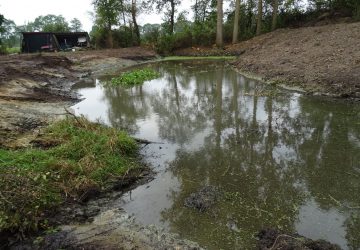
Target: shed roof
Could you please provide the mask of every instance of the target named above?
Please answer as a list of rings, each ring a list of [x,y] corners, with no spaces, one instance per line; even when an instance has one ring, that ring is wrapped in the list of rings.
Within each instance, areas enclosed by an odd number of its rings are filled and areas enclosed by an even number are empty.
[[[41,34],[47,34],[64,35],[88,35],[88,32],[22,32],[23,35]]]

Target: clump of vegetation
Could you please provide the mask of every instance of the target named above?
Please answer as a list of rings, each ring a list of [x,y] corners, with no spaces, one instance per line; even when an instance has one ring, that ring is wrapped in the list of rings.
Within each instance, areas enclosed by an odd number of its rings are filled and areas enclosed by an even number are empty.
[[[126,72],[117,77],[111,79],[111,84],[114,85],[132,86],[141,84],[146,81],[154,79],[160,76],[161,75],[157,72],[151,69],[138,69],[130,72]]]
[[[140,169],[136,158],[137,142],[124,132],[98,124],[89,122],[84,117],[79,118],[70,118],[57,122],[48,128],[35,142],[37,147],[17,150],[0,149],[0,232],[8,231],[22,233],[47,228],[47,223],[45,214],[53,208],[66,201],[82,201],[90,191],[100,191],[106,189],[123,178],[133,169]]]

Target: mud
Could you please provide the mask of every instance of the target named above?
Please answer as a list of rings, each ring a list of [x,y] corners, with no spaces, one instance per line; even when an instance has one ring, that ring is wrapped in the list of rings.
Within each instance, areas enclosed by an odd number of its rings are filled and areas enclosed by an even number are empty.
[[[104,212],[95,217],[92,223],[76,226],[78,225],[62,226],[61,231],[53,235],[44,237],[36,248],[41,249],[185,249],[203,249],[197,244],[187,240],[180,239],[178,235],[166,233],[164,230],[151,226],[141,226],[136,223],[134,218],[128,215],[122,209],[113,209]]]
[[[268,82],[302,90],[311,95],[321,95],[342,98],[349,98],[360,99],[360,47],[356,45],[360,39],[360,22],[355,23],[343,23],[326,25],[314,27],[307,27],[296,29],[280,29],[237,44],[227,46],[222,50],[211,48],[193,48],[183,49],[176,52],[177,55],[189,55],[193,56],[212,55],[235,55],[239,57],[233,62],[233,66],[241,72]]]
[[[61,226],[58,232],[48,235],[39,236],[36,240],[27,242],[27,244],[15,245],[8,249],[59,249],[120,249],[124,250],[129,249],[172,249],[193,250],[202,249],[198,244],[190,241],[181,239],[177,234],[166,233],[165,231],[154,226],[142,226],[136,223],[135,219],[127,214],[121,209],[112,209],[103,212],[96,216],[92,222],[80,225],[69,225]]]
[[[214,186],[205,186],[198,191],[194,193],[190,194],[190,196],[185,199],[184,204],[187,207],[196,209],[201,212],[204,212],[208,210],[218,201],[219,197],[221,194],[220,189]]]
[[[282,249],[307,250],[339,250],[341,249],[338,245],[330,243],[324,240],[312,240],[297,234],[288,234],[282,233],[274,229],[265,229],[258,233],[259,242],[258,243],[258,248],[262,250],[266,250],[270,249],[273,250],[278,249]]]
[[[80,81],[85,81],[95,75],[114,72],[124,67],[134,65],[147,59],[151,59],[155,58],[155,52],[141,48],[128,48],[127,49],[96,51],[89,51],[70,53],[60,53],[2,56],[0,58],[0,146],[14,148],[29,146],[31,141],[36,137],[38,133],[37,129],[47,125],[51,121],[61,118],[65,113],[64,108],[71,106],[79,100],[79,96],[71,90],[72,85]]]

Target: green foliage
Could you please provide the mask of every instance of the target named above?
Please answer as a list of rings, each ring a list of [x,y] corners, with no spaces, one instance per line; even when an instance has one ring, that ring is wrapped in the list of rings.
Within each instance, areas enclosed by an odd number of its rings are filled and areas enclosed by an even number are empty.
[[[44,16],[40,16],[35,19],[32,25],[33,25],[34,31],[51,32],[69,32],[70,30],[68,22],[65,19],[62,15],[56,16],[58,15],[48,15]]]
[[[167,55],[171,53],[175,48],[175,35],[174,35],[165,34],[161,35],[155,45],[155,48],[158,53],[163,55]]]
[[[155,6],[156,10],[159,12],[164,12],[164,30],[166,34],[171,35],[174,33],[175,23],[175,14],[177,11],[176,7],[182,2],[179,0],[145,0],[144,2],[146,6],[151,7]]]
[[[142,30],[142,36],[141,38],[145,44],[153,45],[156,44],[160,36],[160,30],[161,26],[158,24],[146,24],[141,28]]]
[[[91,34],[90,34],[97,48],[109,48],[128,47],[140,44],[139,43],[134,26],[126,27],[126,18],[131,12],[131,6],[128,2],[120,0],[94,0],[93,3],[96,13],[96,19]],[[115,30],[114,27],[118,27]],[[122,20],[123,24],[121,25]]]
[[[82,24],[80,20],[76,18],[75,18],[71,20],[70,23],[70,30],[73,32],[81,32],[82,30]]]
[[[4,49],[2,45],[2,38],[4,31],[5,33],[5,27],[4,29],[3,24],[5,20],[4,16],[0,14],[0,54],[3,54],[3,51]]]
[[[151,69],[139,69],[130,72],[126,72],[117,77],[111,79],[111,84],[116,86],[117,85],[127,86],[131,87],[132,86],[141,84],[146,81],[154,79],[159,77],[160,75],[159,73]]]
[[[62,120],[49,127],[35,142],[46,149],[35,148],[23,149],[14,151],[10,150],[0,149],[0,193],[0,232],[9,231],[23,233],[29,231],[34,231],[47,227],[44,213],[50,209],[54,208],[67,199],[81,200],[91,190],[103,190],[111,183],[117,181],[125,175],[129,170],[138,166],[135,157],[138,148],[136,142],[125,133],[97,124],[88,122],[84,117]]]
[[[19,53],[21,52],[21,48],[19,47],[13,47],[11,48],[7,47],[6,50],[6,54],[14,54]]]
[[[135,44],[135,38],[132,31],[129,27],[123,26],[122,26],[117,29],[111,31],[112,43],[112,48],[127,47],[134,46]],[[109,46],[108,41],[109,33],[110,32],[105,29],[98,26],[94,26],[90,34],[93,44],[98,48],[108,48]]]
[[[3,31],[1,35],[0,35],[3,45],[7,48],[20,47],[20,34],[18,28],[15,23],[11,20],[5,19],[3,23]]]
[[[114,0],[94,0],[93,3],[97,15],[96,16],[96,24],[100,26],[109,30],[111,30],[111,26],[116,25],[118,22],[119,18],[119,14],[122,8],[122,1]]]
[[[5,32],[5,28],[3,26],[3,22],[4,24],[5,20],[4,16],[0,14],[0,34],[2,35],[3,32]]]

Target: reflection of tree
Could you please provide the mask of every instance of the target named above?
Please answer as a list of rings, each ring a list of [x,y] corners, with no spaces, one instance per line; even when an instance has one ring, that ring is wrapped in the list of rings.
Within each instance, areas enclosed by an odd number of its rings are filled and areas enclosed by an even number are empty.
[[[306,101],[301,103],[303,112],[301,118],[306,125],[313,127],[307,135],[308,139],[303,143],[299,149],[299,155],[304,161],[304,173],[308,189],[317,202],[324,209],[329,209],[335,206],[350,216],[345,223],[347,227],[347,236],[351,248],[356,249],[360,247],[360,227],[359,220],[360,214],[359,209],[351,209],[351,208],[360,206],[360,170],[359,166],[360,158],[360,145],[353,144],[351,140],[352,131],[360,131],[359,107],[350,105],[346,105],[346,116],[343,110],[333,103],[324,103],[318,100]],[[314,106],[318,106],[316,110],[312,110]],[[313,115],[307,116],[310,111]]]
[[[239,89],[249,93],[254,87],[252,82],[243,81],[237,84],[237,77],[229,72],[218,69],[215,75],[216,85],[211,91],[206,93],[208,100],[212,100],[215,106],[211,115],[207,109],[203,111],[209,116],[215,118],[211,132],[205,137],[203,146],[195,151],[183,148],[179,150],[173,164],[174,173],[182,183],[181,192],[173,194],[174,203],[173,207],[163,212],[163,218],[171,223],[172,230],[184,233],[186,237],[199,241],[207,246],[232,249],[237,244],[250,247],[253,233],[266,226],[284,228],[293,232],[299,208],[305,201],[308,191],[323,208],[335,207],[334,200],[328,199],[329,195],[343,204],[355,207],[359,206],[359,173],[354,173],[356,165],[359,160],[359,147],[350,141],[348,137],[357,138],[358,125],[349,119],[343,119],[340,112],[335,114],[332,110],[337,107],[327,107],[314,103],[309,103],[309,99],[300,99],[300,104],[286,96],[257,97],[256,93],[251,97],[239,95]],[[221,186],[228,196],[213,212],[200,215],[195,211],[183,207],[184,198],[204,185]],[[346,223],[349,242],[354,248],[358,247],[359,232],[357,220],[349,218]],[[229,221],[235,221],[239,229],[238,233],[228,229]],[[257,117],[260,109],[267,114],[265,122]],[[201,97],[202,91],[197,82],[195,94]],[[340,161],[346,166],[340,169],[334,168]],[[293,112],[294,106],[300,106],[299,112]],[[231,242],[228,246],[223,246],[224,242]],[[359,109],[355,108],[351,113],[356,113]],[[302,102],[308,103],[306,108]],[[230,95],[232,100],[228,101]]]
[[[128,130],[129,132],[134,133],[138,131],[137,120],[141,118],[145,118],[149,110],[149,106],[146,102],[145,95],[143,92],[142,86],[138,86],[130,89],[124,89],[119,87],[105,88],[105,95],[107,100],[109,104],[110,109],[108,113],[109,121],[113,127],[124,128]]]
[[[162,89],[161,93],[154,93],[151,99],[151,103],[155,112],[160,116],[158,123],[160,137],[164,140],[178,143],[182,145],[199,132],[204,129],[206,121],[206,113],[199,109],[199,103],[203,101],[194,92],[190,97],[188,94],[188,84],[193,80],[197,83],[199,79],[198,75],[191,80],[186,72],[181,72],[176,68],[169,68],[165,74],[165,78],[167,83],[167,88]]]
[[[208,136],[204,138],[204,145],[197,151],[188,152],[184,149],[179,150],[173,164],[174,173],[181,181],[182,185],[180,193],[174,196],[174,206],[170,209],[163,212],[163,218],[169,221],[174,231],[185,232],[187,237],[217,248],[224,248],[224,241],[233,242],[225,248],[231,249],[235,246],[236,242],[242,246],[251,246],[254,233],[264,226],[276,226],[293,230],[298,207],[303,200],[303,194],[300,189],[293,185],[297,178],[296,173],[292,168],[283,168],[283,163],[275,164],[272,155],[276,137],[271,135],[269,124],[259,124],[257,118],[258,98],[255,94],[252,99],[253,109],[250,117],[241,112],[238,102],[239,98],[239,90],[235,79],[228,79],[229,71],[222,71],[221,69],[216,72],[216,91],[212,93],[215,104],[213,129]],[[183,208],[182,204],[185,197],[202,186],[208,184],[222,187],[226,193],[226,197],[216,209],[211,213],[199,215],[196,211]],[[232,87],[231,91],[232,101],[227,101],[229,96],[223,96],[223,87]],[[230,231],[227,225],[231,221],[236,222],[239,232]],[[269,117],[272,117],[272,99],[268,99]],[[223,133],[223,129],[234,128],[231,132]],[[231,86],[223,86],[230,81]],[[243,117],[249,117],[249,122]],[[237,77],[235,73],[231,78]]]
[[[208,246],[232,249],[238,244],[244,248],[251,247],[253,233],[264,227],[277,227],[291,231],[295,230],[295,225],[300,207],[310,195],[322,209],[336,208],[347,217],[345,224],[348,242],[353,249],[359,248],[360,228],[360,210],[348,207],[360,207],[360,171],[359,167],[360,157],[360,107],[353,105],[344,105],[311,98],[299,97],[294,98],[289,94],[263,97],[256,94],[254,90],[256,83],[240,76],[220,64],[198,65],[184,62],[180,68],[175,62],[155,66],[163,75],[164,86],[151,91],[140,87],[124,90],[120,88],[107,89],[106,94],[111,106],[109,113],[111,123],[137,130],[137,121],[145,118],[150,111],[156,112],[158,129],[161,139],[176,143],[181,146],[172,162],[174,175],[179,179],[181,186],[179,193],[172,193],[173,207],[163,212],[163,219],[169,222],[171,229]],[[183,207],[183,199],[204,185],[220,186],[226,195],[213,212],[202,214]],[[231,231],[227,225],[230,221],[234,222],[239,230]],[[197,144],[201,144],[198,148],[190,147],[196,138]],[[229,246],[223,246],[224,242],[230,242]]]

